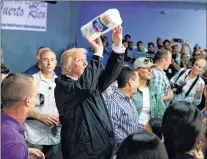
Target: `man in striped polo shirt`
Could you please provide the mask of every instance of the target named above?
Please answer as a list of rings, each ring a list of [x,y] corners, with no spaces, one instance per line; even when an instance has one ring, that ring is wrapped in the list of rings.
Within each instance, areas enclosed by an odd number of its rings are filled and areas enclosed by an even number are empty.
[[[118,84],[118,88],[115,91],[108,99],[107,104],[107,108],[112,120],[114,125],[115,137],[118,147],[122,142],[128,135],[133,133],[138,132],[144,129],[144,125],[140,124],[139,122],[139,118],[138,114],[136,110],[136,107],[132,99],[132,97],[137,91],[139,84],[139,77],[137,72],[132,70],[128,67],[124,66],[120,74],[117,79]]]

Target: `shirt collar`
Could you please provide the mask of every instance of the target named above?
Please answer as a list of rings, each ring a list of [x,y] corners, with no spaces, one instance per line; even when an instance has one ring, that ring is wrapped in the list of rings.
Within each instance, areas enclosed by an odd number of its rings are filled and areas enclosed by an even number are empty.
[[[157,66],[156,69],[157,69],[163,73],[163,74],[167,74],[162,70],[164,69],[161,69],[161,68]]]
[[[49,80],[47,79],[42,75],[41,71],[40,70],[38,73],[40,80],[47,81]],[[53,79],[52,77],[51,81],[55,82],[55,78],[57,78],[56,74],[54,72]]]
[[[14,118],[10,116],[3,113],[2,112],[1,117],[2,122],[4,122],[10,124],[20,133],[24,135],[25,129],[24,125],[20,122]]]
[[[125,100],[128,100],[129,102],[130,98],[123,93],[117,88],[116,88],[115,92],[116,90],[116,92],[120,97],[121,98]]]
[[[74,80],[78,80],[78,78],[77,77],[73,77],[69,75],[67,75],[65,76]]]

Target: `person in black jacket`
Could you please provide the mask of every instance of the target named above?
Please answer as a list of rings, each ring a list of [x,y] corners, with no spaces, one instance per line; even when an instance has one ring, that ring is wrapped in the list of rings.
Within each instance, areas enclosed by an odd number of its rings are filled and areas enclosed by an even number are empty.
[[[112,122],[106,108],[102,93],[105,90],[116,80],[124,64],[124,56],[125,48],[122,44],[122,27],[120,26],[112,30],[112,40],[114,43],[112,46],[112,52],[108,60],[105,70],[101,70],[102,57],[103,53],[103,45],[101,39],[99,38],[95,41],[87,39],[89,43],[95,52],[89,64],[87,64],[86,57],[86,49],[74,48],[64,52],[60,59],[63,73],[65,74],[55,80],[56,84],[55,95],[56,104],[58,108],[60,116],[60,123],[62,124],[61,137],[61,144],[62,154],[64,159],[110,159],[115,145],[114,131]]]

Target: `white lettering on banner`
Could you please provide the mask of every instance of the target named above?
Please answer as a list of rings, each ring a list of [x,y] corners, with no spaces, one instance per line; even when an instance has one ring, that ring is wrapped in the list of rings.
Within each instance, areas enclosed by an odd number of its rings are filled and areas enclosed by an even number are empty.
[[[46,31],[47,19],[47,3],[39,1],[3,1],[5,0],[1,1],[1,8],[2,18],[1,29],[18,30],[40,31]]]

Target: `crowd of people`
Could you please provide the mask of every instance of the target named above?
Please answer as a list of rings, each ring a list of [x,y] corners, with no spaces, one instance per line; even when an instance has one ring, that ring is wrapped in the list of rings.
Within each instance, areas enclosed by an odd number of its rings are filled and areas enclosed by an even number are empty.
[[[1,67],[1,104],[2,108],[1,141],[1,158],[22,158],[57,159],[61,158],[68,159],[164,159],[207,159],[207,147],[206,143],[207,131],[206,123],[207,101],[207,90],[206,86],[207,78],[207,51],[201,49],[197,43],[192,50],[189,43],[181,39],[163,40],[158,38],[156,47],[153,42],[148,42],[148,49],[144,48],[142,41],[138,41],[135,48],[129,34],[123,36],[122,26],[112,29],[112,39],[113,43],[110,47],[107,37],[100,37],[94,41],[87,38],[92,56],[88,59],[87,50],[82,48],[71,48],[63,53],[58,64],[55,53],[47,46],[40,47],[37,52],[37,63],[22,73],[12,73],[2,62]]]

